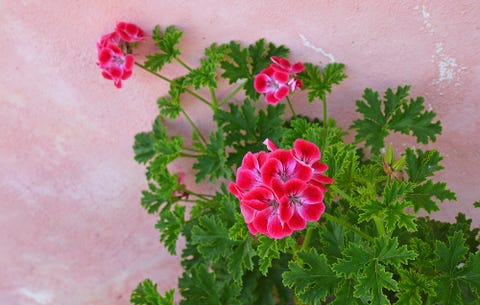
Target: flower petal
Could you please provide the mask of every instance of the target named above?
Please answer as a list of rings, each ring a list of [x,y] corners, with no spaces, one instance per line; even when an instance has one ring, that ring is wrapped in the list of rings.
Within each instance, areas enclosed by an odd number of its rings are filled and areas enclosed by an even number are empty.
[[[272,238],[276,239],[280,239],[285,237],[291,235],[293,231],[289,228],[287,224],[281,222],[278,216],[276,215],[271,215],[268,220],[267,229],[267,235]]]
[[[291,217],[288,222],[288,226],[293,230],[301,230],[305,229],[306,225],[306,219],[302,217],[296,209],[292,209],[294,210]]]
[[[254,89],[259,93],[266,93],[272,91],[273,89],[271,86],[271,78],[267,75],[263,73],[256,75],[254,79]]]
[[[293,147],[295,157],[302,162],[308,165],[311,165],[318,161],[319,161],[321,155],[318,146],[311,142],[301,139],[297,139],[294,143],[294,149]]]
[[[320,217],[323,213],[325,210],[325,206],[323,202],[322,203],[314,204],[307,204],[297,207],[297,209],[302,218],[303,218],[307,221],[318,221]]]

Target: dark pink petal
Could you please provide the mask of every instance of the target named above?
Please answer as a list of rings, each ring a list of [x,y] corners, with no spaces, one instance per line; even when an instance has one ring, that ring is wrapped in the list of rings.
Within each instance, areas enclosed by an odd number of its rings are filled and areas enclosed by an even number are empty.
[[[273,77],[273,75],[276,71],[273,67],[272,65],[267,68],[261,71],[260,74],[265,74],[271,78]]]
[[[229,192],[233,194],[238,199],[244,198],[243,197],[243,191],[241,191],[239,187],[234,182],[230,182],[228,186],[228,188]]]
[[[116,31],[121,38],[125,41],[128,42],[135,42],[143,40],[145,37],[143,30],[134,24],[130,23],[123,22],[119,22],[116,27]]]
[[[257,158],[253,153],[249,152],[247,152],[243,158],[241,167],[244,168],[252,170],[255,169],[259,168],[259,164]]]
[[[134,61],[134,56],[130,54],[125,57],[125,61],[124,65],[126,70],[132,70],[135,60]]]
[[[102,71],[102,76],[106,79],[111,80],[112,78],[108,72],[104,71]]]
[[[268,219],[269,219],[271,213],[272,213],[270,209],[266,209],[258,213],[257,211],[257,213],[252,223],[257,232],[264,234],[267,234]]]
[[[274,92],[274,94],[275,98],[279,100],[280,100],[286,97],[290,92],[288,86],[283,86],[285,85],[281,86]]]
[[[117,66],[113,66],[109,68],[110,75],[111,75],[113,79],[121,79],[123,72],[121,68]]]
[[[289,71],[291,66],[290,63],[287,59],[278,57],[276,56],[272,56],[271,59],[277,67],[279,67],[288,72]]]
[[[248,191],[250,190],[261,183],[260,179],[261,177],[257,175],[251,170],[240,168],[239,168],[237,172],[236,183],[237,183],[237,187],[241,189],[241,190]]]
[[[114,80],[114,84],[117,88],[121,89],[119,88],[122,88],[122,83],[120,79],[116,80]]]
[[[295,208],[291,205],[287,197],[283,197],[280,202],[279,209],[279,217],[282,222],[288,222],[292,216],[294,212]]]
[[[274,193],[276,197],[277,198],[281,198],[286,194],[284,184],[279,178],[275,177],[270,181],[270,186]]]
[[[126,80],[128,78],[132,75],[132,71],[131,70],[128,70],[124,71],[124,72],[122,76],[122,80]]]
[[[297,139],[294,143],[294,147],[293,149],[295,157],[302,162],[308,165],[311,165],[320,160],[320,156],[321,156],[319,148],[314,143],[301,139]]]
[[[295,63],[295,64],[291,66],[291,73],[296,74],[301,72],[304,71],[305,68],[303,64],[304,63],[299,62]]]
[[[257,211],[251,207],[247,205],[241,204],[240,207],[240,209],[246,223],[248,224],[252,222],[255,216]]]
[[[297,209],[302,218],[303,218],[307,221],[317,221],[323,213],[325,210],[325,206],[323,202],[322,203],[314,204],[307,204],[300,206],[297,207]]]
[[[303,204],[314,204],[319,203],[323,201],[324,195],[323,193],[318,187],[310,185],[303,189],[300,195]]]
[[[241,205],[243,206],[247,206],[257,211],[261,211],[265,209],[270,208],[270,206],[267,202],[260,199],[247,199],[243,198],[241,201]]]
[[[301,230],[305,229],[307,223],[305,218],[301,216],[297,210],[295,209],[291,209],[294,210],[291,217],[288,222],[288,226],[293,230]]]
[[[270,151],[274,151],[278,149],[278,148],[274,142],[267,138],[267,139],[264,140],[263,144],[266,145],[268,150]]]
[[[266,93],[271,91],[272,89],[270,84],[271,82],[271,78],[267,75],[263,73],[256,75],[254,79],[254,89],[259,93]]]
[[[248,224],[247,225],[247,226],[251,234],[254,235],[258,232],[255,228],[253,222]]]
[[[100,64],[104,64],[110,61],[112,57],[112,53],[110,49],[108,48],[104,48],[102,49],[101,49],[98,55],[98,57]]]
[[[285,84],[289,81],[289,77],[288,73],[276,71],[273,75],[272,77],[277,83],[281,84]]]
[[[316,173],[322,173],[328,170],[328,166],[326,164],[319,162],[317,162],[313,164],[312,167]]]
[[[293,231],[289,228],[287,224],[281,222],[277,215],[271,215],[268,220],[267,229],[267,234],[270,238],[279,239],[283,238],[292,234]]]
[[[270,104],[275,105],[279,102],[279,101],[280,100],[275,97],[275,93],[273,92],[268,92],[267,94],[266,92],[265,99],[266,97],[266,102]]]
[[[307,187],[306,181],[299,179],[294,179],[287,181],[284,185],[284,190],[285,196],[289,197],[290,196],[299,196]]]

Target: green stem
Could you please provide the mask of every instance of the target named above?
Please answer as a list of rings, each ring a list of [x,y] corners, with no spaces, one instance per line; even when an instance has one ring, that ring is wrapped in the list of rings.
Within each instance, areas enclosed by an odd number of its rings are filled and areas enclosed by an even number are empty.
[[[350,230],[351,231],[356,233],[367,240],[372,241],[373,241],[373,238],[367,234],[361,231],[355,227],[341,219],[334,216],[326,212],[324,212],[321,216],[344,227]]]
[[[287,95],[286,97],[288,104],[288,105],[293,116],[296,116],[296,113],[293,107],[289,97]]]
[[[378,232],[379,236],[386,236],[386,234],[384,226],[383,219],[376,217],[373,218]]]
[[[180,64],[187,69],[187,70],[192,71],[192,68],[185,63],[185,62],[180,59],[181,58],[176,57],[175,60]]]
[[[198,150],[193,148],[186,147],[183,147],[183,150],[186,151],[198,153],[202,153]]]
[[[326,98],[324,98],[323,100],[322,98],[323,108],[323,124],[324,128],[327,128],[328,124],[327,126],[327,105]]]
[[[307,230],[301,249],[301,251],[306,251],[308,248],[309,243],[312,235],[313,229],[312,225],[307,228]]]
[[[194,155],[186,153],[183,153],[183,152],[179,154],[179,157],[190,158],[197,158],[201,155]]]
[[[196,132],[198,133],[199,137],[204,144],[207,143],[206,139],[205,139],[196,125],[190,117],[185,111],[183,108],[181,111],[184,115],[189,123]]]
[[[218,106],[220,107],[221,106],[228,101],[242,89],[243,89],[244,83],[241,84],[233,90],[233,91],[220,101]]]
[[[214,112],[218,109],[218,102],[216,97],[215,90],[213,87],[209,87],[212,100],[212,108]]]
[[[169,82],[170,84],[173,80],[170,79],[158,73],[151,70],[150,70],[143,65],[137,62],[135,62],[135,66],[136,65],[146,71],[162,79],[163,80]]]
[[[150,70],[143,65],[137,62],[134,64],[146,71],[156,76],[169,83],[171,83],[174,81],[156,72]],[[193,96],[202,102],[206,104],[211,107],[211,103],[207,100],[199,95],[193,91],[187,88],[185,88],[185,92],[186,92]]]
[[[209,200],[213,198],[214,198],[214,196],[207,194],[203,194],[194,192],[186,189],[183,189],[181,190],[190,195],[195,196],[203,200]]]

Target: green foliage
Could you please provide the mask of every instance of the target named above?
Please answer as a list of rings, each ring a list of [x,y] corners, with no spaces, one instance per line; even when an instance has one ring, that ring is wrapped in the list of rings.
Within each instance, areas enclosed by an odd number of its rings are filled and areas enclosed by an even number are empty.
[[[318,255],[314,249],[311,253],[303,252],[299,252],[297,253],[299,261],[291,261],[289,264],[290,271],[283,273],[283,282],[287,287],[294,288],[296,294],[302,302],[309,304],[318,304],[326,299],[326,297],[332,293],[339,281],[335,273],[330,266],[325,255]]]
[[[181,31],[174,26],[170,26],[166,28],[164,32],[162,33],[159,26],[156,26],[153,31],[152,37],[156,45],[163,53],[156,53],[146,56],[147,59],[144,65],[146,68],[154,72],[162,69],[166,63],[170,63],[179,56],[181,55],[181,50],[177,47],[183,34]]]
[[[355,136],[355,141],[365,141],[365,146],[371,146],[371,152],[377,154],[381,148],[385,147],[384,142],[385,137],[389,135],[390,131],[394,131],[409,135],[413,135],[419,143],[427,144],[431,141],[436,141],[436,135],[441,134],[442,129],[439,121],[432,122],[436,115],[433,111],[426,111],[424,105],[424,99],[420,97],[408,99],[410,86],[399,87],[395,93],[390,89],[386,90],[383,101],[379,97],[379,93],[368,88],[364,90],[363,99],[356,102],[358,112],[363,115],[363,118],[355,120],[351,126],[357,132]]]
[[[219,129],[211,133],[209,137],[211,143],[207,143],[205,147],[198,138],[194,138],[194,146],[201,154],[197,159],[197,163],[193,164],[193,169],[197,170],[196,179],[197,183],[208,177],[211,182],[221,177],[229,178],[231,174],[231,171],[227,164],[225,137],[223,130]]]
[[[169,252],[175,256],[178,246],[177,241],[182,237],[181,264],[184,271],[178,282],[182,305],[215,304],[253,305],[436,304],[480,304],[480,228],[472,228],[472,220],[460,213],[453,223],[439,221],[414,214],[422,209],[428,214],[439,210],[439,202],[456,199],[455,193],[449,190],[445,182],[434,180],[437,172],[443,169],[441,155],[437,150],[407,149],[396,158],[393,150],[402,146],[394,142],[381,154],[387,136],[393,132],[411,135],[420,145],[433,141],[441,132],[441,125],[434,112],[425,109],[423,97],[409,98],[409,86],[387,89],[383,97],[371,89],[366,89],[356,104],[360,116],[350,127],[356,131],[354,143],[343,140],[348,135],[333,118],[296,115],[286,117],[285,104],[256,106],[259,95],[252,86],[256,75],[271,63],[271,56],[286,57],[289,51],[285,46],[277,46],[262,39],[245,47],[237,42],[209,45],[196,66],[189,67],[181,60],[180,39],[184,33],[172,25],[162,32],[156,26],[152,37],[159,51],[148,56],[144,66],[155,75],[170,83],[168,94],[157,99],[159,113],[150,131],[137,133],[133,147],[136,161],[146,166],[147,189],[142,192],[141,204],[147,212],[159,216],[155,228],[159,230],[160,240]],[[282,239],[272,239],[260,234],[252,235],[245,222],[238,199],[229,192],[227,186],[246,153],[267,150],[263,142],[267,137],[283,149],[289,149],[298,138],[312,142],[320,148],[322,162],[329,166],[325,174],[335,181],[324,194],[325,212],[318,222],[309,222],[306,228]],[[323,68],[306,62],[304,71],[296,75],[303,83],[309,103],[320,99],[320,109],[327,104],[327,94],[346,77],[344,65],[339,63],[328,64]],[[173,290],[167,291],[163,297],[150,280],[144,280],[132,294],[131,301],[134,305],[173,305]],[[205,136],[185,111],[184,95],[189,95],[202,102],[202,107],[210,107],[215,129]],[[175,173],[168,170],[189,158],[195,173],[196,192]],[[176,120],[182,113],[194,130],[190,140],[172,133],[171,120]],[[181,65],[186,73],[173,79],[163,77],[161,69],[168,63]],[[357,146],[361,141],[370,153]]]
[[[305,63],[305,70],[299,74],[299,78],[302,80],[304,87],[308,92],[308,101],[313,102],[317,98],[325,102],[327,93],[331,93],[332,85],[337,84],[338,85],[341,81],[347,77],[347,76],[344,72],[345,65],[341,63],[328,63],[322,71],[318,66],[310,63]]]
[[[221,66],[224,72],[221,76],[229,80],[230,85],[240,80],[244,80],[245,94],[253,100],[258,100],[259,94],[254,90],[253,83],[254,77],[262,70],[268,67],[271,62],[270,58],[273,56],[284,57],[288,56],[289,50],[284,46],[277,46],[272,43],[267,43],[265,39],[261,39],[246,48],[242,48],[240,44],[233,41],[228,44],[228,50],[226,59],[221,62]]]
[[[228,164],[240,165],[242,158],[248,151],[255,152],[266,149],[262,142],[267,138],[277,143],[282,135],[282,127],[283,121],[281,117],[285,109],[285,105],[279,105],[276,107],[269,105],[266,110],[256,110],[248,99],[240,106],[230,103],[228,111],[220,109],[214,113],[214,118],[220,128],[225,131],[225,145],[232,148],[228,155]]]
[[[158,293],[157,288],[157,284],[153,284],[151,280],[147,279],[138,285],[136,289],[131,294],[130,302],[135,305],[174,305],[174,291],[173,289],[166,292],[164,297]]]

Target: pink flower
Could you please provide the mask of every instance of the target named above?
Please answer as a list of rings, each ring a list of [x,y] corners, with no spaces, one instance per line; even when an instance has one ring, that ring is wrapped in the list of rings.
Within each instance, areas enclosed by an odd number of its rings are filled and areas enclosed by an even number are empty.
[[[280,100],[284,98],[288,95],[290,91],[288,85],[289,77],[288,73],[281,71],[276,71],[272,68],[267,68],[261,72],[255,77],[254,82],[254,87],[256,91],[265,95],[267,103],[273,104],[277,104]]]
[[[305,68],[303,64],[304,63],[298,62],[292,65],[290,63],[287,59],[274,56],[272,56],[271,59],[273,63],[271,66],[272,67],[276,70],[284,71],[288,73],[289,74],[296,74],[302,72]]]
[[[136,42],[141,41],[145,39],[145,35],[142,29],[132,23],[120,22],[116,25],[116,32],[121,38],[123,40],[127,42]]]
[[[108,45],[113,44],[118,45],[120,41],[120,37],[117,32],[113,32],[108,34],[103,35],[99,41],[97,43],[97,50],[99,51],[103,48],[107,47]]]
[[[254,88],[258,93],[265,94],[266,101],[270,104],[276,104],[290,93],[302,88],[303,84],[299,78],[290,77],[304,70],[304,66],[300,61],[291,66],[289,61],[284,58],[273,56],[271,58],[273,63],[267,68],[261,71],[254,79]]]
[[[100,49],[98,55],[98,60],[97,64],[102,70],[102,74],[104,78],[108,79],[113,80],[116,87],[121,89],[122,85],[122,80],[124,80],[131,76],[134,63],[134,57],[130,54],[125,56],[121,50],[117,45],[113,44],[109,44],[109,45]]]
[[[237,169],[236,182],[230,182],[228,190],[239,199],[241,212],[249,229],[252,234],[260,233],[276,239],[290,235],[296,230],[303,230],[309,221],[317,221],[326,209],[323,202],[324,194],[327,190],[323,184],[334,183],[332,179],[323,174],[329,167],[319,161],[321,154],[319,149],[314,143],[300,139],[295,140],[293,148],[288,150],[279,149],[271,140],[267,139],[263,142],[271,152],[261,152],[253,154],[249,152],[245,155],[241,166]]]

